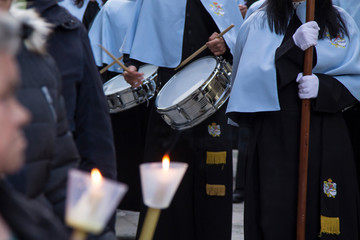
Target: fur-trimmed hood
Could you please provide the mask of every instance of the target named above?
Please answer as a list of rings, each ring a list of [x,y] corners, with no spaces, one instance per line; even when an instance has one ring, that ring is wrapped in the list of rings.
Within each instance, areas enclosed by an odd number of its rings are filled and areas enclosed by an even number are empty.
[[[48,37],[51,32],[52,24],[48,23],[42,18],[40,16],[34,9],[23,9],[18,6],[20,5],[13,5],[10,10],[11,15],[13,15],[16,19],[20,21],[22,25],[22,35],[24,42],[25,46],[31,51],[42,54],[45,54],[46,50],[46,44]]]

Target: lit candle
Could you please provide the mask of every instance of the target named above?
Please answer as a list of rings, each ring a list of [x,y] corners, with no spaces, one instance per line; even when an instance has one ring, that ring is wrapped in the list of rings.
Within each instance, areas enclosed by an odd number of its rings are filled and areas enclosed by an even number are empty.
[[[179,185],[186,170],[188,165],[186,163],[174,162],[170,162],[169,156],[165,155],[162,163],[158,162],[146,163],[140,165],[141,181],[144,200],[145,205],[153,208],[164,209],[168,207]]]
[[[170,164],[170,160],[169,155],[166,154],[163,158],[162,163],[162,168],[164,172],[167,172],[169,170]]]
[[[127,185],[119,182],[103,178],[99,170],[95,169],[92,170],[91,174],[75,169],[71,169],[69,172],[65,217],[67,225],[74,228],[74,231],[71,240],[85,240],[87,232],[98,234],[104,229],[106,223],[113,214],[116,208],[128,189]]]
[[[161,168],[155,170],[154,169],[152,173],[157,175],[158,176],[157,180],[156,189],[155,187],[154,195],[150,200],[147,205],[152,206],[156,208],[166,208],[167,206],[162,205],[164,204],[158,204],[164,202],[165,199],[167,199],[167,195],[170,182],[170,175],[172,170],[169,170],[170,166],[170,159],[168,155],[165,155],[162,160]]]
[[[66,219],[68,225],[80,229],[84,230],[88,232],[96,233],[100,233],[103,227],[102,223],[96,216],[99,210],[99,204],[104,196],[104,193],[102,189],[103,181],[102,175],[98,169],[93,169],[91,172],[91,182],[90,186],[86,192],[82,195],[80,199],[70,212]]]
[[[155,231],[158,219],[160,215],[160,210],[168,207],[183,177],[188,165],[185,163],[171,163],[168,154],[163,157],[162,163],[145,163],[140,165],[140,171],[144,203],[149,207],[145,218],[139,240],[151,240]]]
[[[104,195],[104,193],[101,188],[103,184],[103,178],[99,170],[95,168],[96,169],[92,169],[91,174],[91,178],[92,182],[91,187],[89,191],[89,198],[88,196],[89,203],[91,210],[91,215],[94,215],[101,200]]]

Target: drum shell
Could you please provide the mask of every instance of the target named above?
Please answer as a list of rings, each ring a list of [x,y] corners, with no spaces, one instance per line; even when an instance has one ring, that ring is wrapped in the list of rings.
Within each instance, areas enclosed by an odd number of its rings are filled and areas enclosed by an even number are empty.
[[[110,113],[116,113],[127,110],[131,108],[135,107],[142,103],[147,102],[155,96],[156,88],[157,76],[157,72],[154,73],[144,80],[141,86],[135,89],[129,86],[128,88],[122,90],[112,94],[106,94],[105,92]],[[107,83],[107,81],[104,85],[104,88]],[[113,79],[109,80],[110,81]]]
[[[230,64],[226,61],[217,59],[217,63],[215,68],[205,82],[188,96],[174,105],[166,108],[159,108],[156,100],[157,111],[169,126],[176,130],[184,130],[193,127],[197,125],[217,111],[226,101],[229,98],[231,86],[230,79],[232,68]],[[159,95],[162,94],[160,90]]]

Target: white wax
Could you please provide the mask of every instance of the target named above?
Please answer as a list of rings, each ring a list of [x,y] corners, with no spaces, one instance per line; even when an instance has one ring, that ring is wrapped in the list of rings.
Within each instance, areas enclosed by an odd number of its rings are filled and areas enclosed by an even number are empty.
[[[168,170],[164,170],[161,163],[157,162],[158,163],[145,163],[140,165],[142,189],[144,200],[145,205],[154,208],[159,209],[163,209],[168,207],[178,187],[187,168],[187,163],[175,163],[171,162]]]
[[[104,218],[98,217],[101,212],[99,208],[101,201],[104,196],[104,194],[100,187],[101,186],[96,186],[92,185],[89,190],[84,193],[76,204],[69,212],[66,217],[66,221],[69,226],[89,232],[93,233],[97,233],[101,232],[105,224],[102,220]]]

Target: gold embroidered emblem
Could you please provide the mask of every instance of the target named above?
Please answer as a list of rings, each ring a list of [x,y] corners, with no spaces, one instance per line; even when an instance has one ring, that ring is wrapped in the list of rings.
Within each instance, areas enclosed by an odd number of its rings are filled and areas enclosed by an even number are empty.
[[[337,194],[337,185],[330,177],[328,180],[323,182],[324,183],[323,188],[324,193],[328,196],[326,197],[332,198],[330,197],[335,198],[335,197]]]
[[[347,44],[346,40],[342,37],[339,35],[335,38],[331,38],[330,34],[328,33],[326,33],[326,38],[327,36],[328,40],[331,44],[332,45],[336,47],[337,48],[346,48]]]
[[[212,123],[212,125],[208,125],[208,131],[211,136],[216,137],[220,137],[221,133],[220,125],[216,125],[216,123]]]
[[[213,2],[213,4],[210,4],[211,9],[216,15],[220,16],[224,16],[224,10],[221,4],[217,3],[218,2]]]

